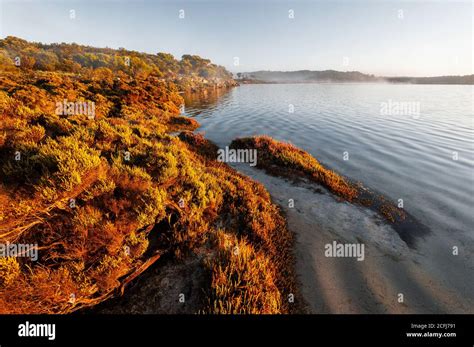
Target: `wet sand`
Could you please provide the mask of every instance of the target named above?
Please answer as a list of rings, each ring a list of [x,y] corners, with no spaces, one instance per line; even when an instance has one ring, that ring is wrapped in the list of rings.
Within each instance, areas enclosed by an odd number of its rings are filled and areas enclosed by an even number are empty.
[[[268,175],[264,172],[244,164],[234,164],[234,168],[263,184],[271,194],[274,202],[281,206],[287,218],[289,229],[295,233],[296,239],[295,248],[296,270],[308,313],[474,313],[473,282],[474,267],[471,262],[473,253],[466,250],[461,256],[453,256],[449,251],[449,247],[439,251],[440,243],[433,235],[426,236],[413,247],[408,247],[393,228],[376,213],[364,207],[338,201],[324,188],[313,183],[304,182],[296,183]],[[363,243],[365,247],[365,260],[359,261],[355,258],[331,258],[325,256],[325,245],[334,241],[341,243]],[[289,207],[289,199],[294,199],[294,207]],[[399,302],[399,294],[403,294],[403,302]]]

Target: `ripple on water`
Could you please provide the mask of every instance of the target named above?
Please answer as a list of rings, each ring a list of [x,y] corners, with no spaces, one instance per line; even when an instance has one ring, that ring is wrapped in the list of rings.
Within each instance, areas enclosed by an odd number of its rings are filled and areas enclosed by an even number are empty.
[[[187,106],[187,113],[195,117],[202,125],[200,130],[205,131],[207,137],[221,146],[229,144],[233,138],[261,134],[267,134],[279,140],[289,141],[309,152],[326,165],[349,177],[383,193],[395,201],[402,198],[412,213],[430,228],[443,232],[455,229],[474,236],[473,219],[471,211],[474,201],[474,135],[471,86],[444,86],[349,84],[299,84],[295,85],[245,85],[232,89],[229,93],[203,105],[196,102]],[[389,100],[404,102],[420,102],[420,115],[381,115],[381,103]],[[349,161],[343,161],[343,154],[346,150],[349,154]],[[454,151],[458,153],[458,160],[453,160]],[[290,103],[295,111],[290,113]]]

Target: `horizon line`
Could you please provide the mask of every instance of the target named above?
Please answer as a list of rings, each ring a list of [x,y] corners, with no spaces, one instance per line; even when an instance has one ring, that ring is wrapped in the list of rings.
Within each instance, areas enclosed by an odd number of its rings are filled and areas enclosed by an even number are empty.
[[[429,76],[423,75],[419,76],[411,75],[396,75],[376,74],[369,72],[365,72],[362,70],[337,70],[332,68],[316,69],[315,70],[304,68],[299,68],[292,70],[273,70],[259,69],[251,71],[236,71],[228,67],[221,65],[233,74],[242,73],[269,72],[298,72],[302,71],[319,72],[325,71],[348,72],[358,72],[367,75],[371,75],[375,77],[402,78],[422,78],[445,77],[457,77],[470,76],[474,75],[474,66],[470,73],[460,75],[438,74]],[[42,41],[30,40],[14,35],[4,35],[0,39],[3,40],[9,37],[14,37],[32,43],[49,45],[60,44],[67,44],[71,45],[74,44],[87,47],[102,49],[110,49],[117,50],[124,49],[131,52],[135,52],[153,55],[160,53],[172,54],[174,56],[170,51],[161,51],[151,52],[144,50],[140,51],[120,46],[121,47],[103,46],[96,46],[84,43],[59,41],[50,42]],[[197,55],[203,58],[210,59],[213,64],[220,65],[215,63],[212,58],[206,55],[202,55],[201,53],[187,53],[182,55],[179,59],[184,55]]]

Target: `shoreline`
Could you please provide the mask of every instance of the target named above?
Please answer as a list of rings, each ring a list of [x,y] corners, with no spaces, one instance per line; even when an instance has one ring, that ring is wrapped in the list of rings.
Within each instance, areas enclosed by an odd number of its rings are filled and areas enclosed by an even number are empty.
[[[359,84],[370,85],[388,84],[393,85],[440,85],[447,86],[451,85],[455,86],[466,85],[473,85],[473,83],[422,83],[404,82],[388,81],[384,80],[376,81],[323,81],[290,81],[286,82],[278,81],[279,82],[273,81],[247,80],[237,80],[238,84],[234,86],[260,84],[279,84],[283,85],[300,84],[336,84],[357,85]]]
[[[420,268],[424,258],[420,253],[409,248],[397,235],[393,228],[368,209],[343,202],[338,202],[324,187],[308,182],[295,183],[283,178],[268,175],[260,170],[252,168],[244,164],[234,164],[234,168],[263,184],[270,193],[273,201],[281,207],[287,220],[289,230],[296,234],[295,253],[297,263],[296,270],[303,297],[310,313],[414,313],[418,314],[433,313],[472,313],[468,302],[461,300],[452,289],[445,285],[438,279],[430,276]],[[324,245],[335,241],[364,242],[366,246],[365,261],[359,262],[354,258],[328,258],[324,256]],[[295,208],[288,208],[287,200],[290,196],[295,199]],[[404,294],[404,302],[398,302],[398,294]],[[322,192],[315,194],[315,188]]]

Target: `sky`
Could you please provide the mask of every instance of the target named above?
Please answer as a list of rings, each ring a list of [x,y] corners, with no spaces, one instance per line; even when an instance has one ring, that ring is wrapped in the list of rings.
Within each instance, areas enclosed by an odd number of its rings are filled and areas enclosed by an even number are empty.
[[[473,2],[435,1],[389,1],[361,0],[332,1],[234,0],[140,1],[122,0],[36,1],[0,0],[0,38],[12,35],[31,41],[47,43],[59,42],[76,43],[99,47],[124,48],[148,53],[167,52],[179,58],[184,54],[196,54],[209,59],[233,72],[246,72],[260,70],[292,71],[297,70],[324,70],[355,71],[386,76],[428,76],[473,74],[473,21],[474,13]]]

